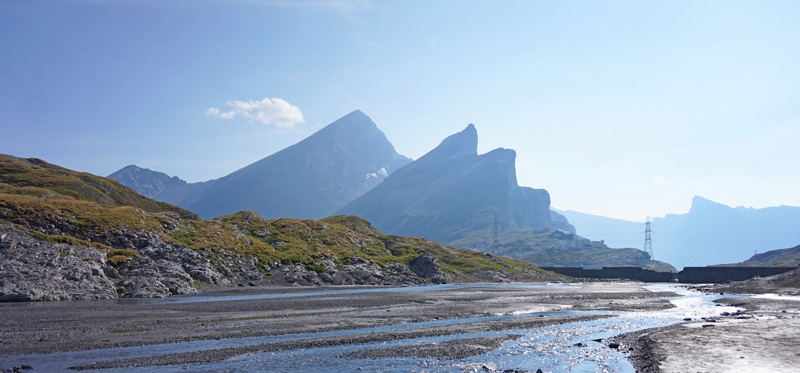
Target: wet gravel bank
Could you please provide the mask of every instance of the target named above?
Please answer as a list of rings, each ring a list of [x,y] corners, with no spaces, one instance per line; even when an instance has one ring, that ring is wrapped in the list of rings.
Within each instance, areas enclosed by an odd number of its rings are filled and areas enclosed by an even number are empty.
[[[146,366],[214,362],[244,355],[304,348],[314,348],[341,345],[363,344],[408,339],[472,333],[480,332],[535,328],[559,324],[592,320],[609,317],[604,315],[590,315],[586,316],[568,316],[495,321],[455,325],[433,328],[361,335],[266,344],[234,348],[228,348],[144,357],[131,358],[107,361],[71,367],[76,370],[117,368],[133,366],[139,367]],[[444,357],[456,357],[458,349],[451,349]],[[468,340],[457,340],[450,344],[458,344]],[[499,347],[500,343],[496,343],[494,348]]]
[[[436,291],[398,291],[382,293],[340,294],[335,293],[304,297],[172,304],[161,300],[111,300],[0,304],[0,354],[5,356],[192,341],[265,336],[362,328],[376,326],[513,313],[523,311],[658,309],[672,307],[664,298],[665,294],[646,291],[638,283],[620,284],[588,284],[581,286],[528,288],[475,287]],[[286,288],[264,288],[264,292],[307,292],[307,289]]]
[[[618,336],[613,340],[630,353],[629,359],[637,372],[734,371],[752,371],[793,372],[800,363],[800,309],[800,297],[777,296],[769,298],[745,297],[720,297],[715,303],[743,308],[745,311],[712,318],[688,320],[684,323],[670,326],[639,331]],[[718,287],[706,286],[703,290],[730,289],[726,284]]]
[[[376,349],[361,350],[340,355],[343,357],[355,359],[403,358],[409,357],[446,359],[450,360],[463,359],[474,356],[480,355],[501,347],[503,342],[519,339],[522,335],[511,334],[493,337],[461,339],[434,343]]]
[[[571,310],[658,310],[673,307],[665,298],[676,294],[649,292],[639,283],[591,283],[560,286],[528,285],[479,285],[381,290],[372,286],[366,293],[336,291],[358,289],[353,287],[335,288],[253,288],[201,294],[200,297],[220,295],[223,301],[186,302],[180,303],[168,300],[110,300],[0,304],[0,357],[1,366],[37,365],[26,354],[103,349],[111,349],[108,357],[98,359],[95,363],[77,364],[83,368],[118,367],[133,365],[155,365],[213,361],[254,353],[311,347],[369,343],[414,338],[536,327],[603,317],[599,315],[544,317],[524,317],[525,314]],[[380,333],[351,335],[346,337],[328,338],[302,337],[312,339],[270,343],[270,337],[408,324],[498,315],[520,315],[508,319]],[[150,345],[204,340],[203,352],[187,346],[187,352],[159,356],[147,356],[112,362],[114,347]],[[215,346],[215,341],[251,337],[264,338],[244,347]],[[229,300],[235,295],[291,294],[291,297]]]

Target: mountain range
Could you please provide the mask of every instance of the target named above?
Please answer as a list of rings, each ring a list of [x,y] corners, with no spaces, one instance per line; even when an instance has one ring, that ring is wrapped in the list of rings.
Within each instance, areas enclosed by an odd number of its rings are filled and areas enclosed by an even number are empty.
[[[370,118],[357,110],[339,119],[298,143],[260,160],[221,178],[199,183],[188,183],[176,177],[134,166],[128,166],[108,176],[148,197],[175,204],[195,212],[205,219],[244,210],[253,211],[267,218],[287,217],[309,219],[319,219],[327,216],[380,183],[388,175],[410,162],[410,159],[397,153],[391,143]]]
[[[525,259],[534,264],[555,266],[585,263],[590,266],[633,265],[651,268],[672,268],[665,263],[650,263],[650,257],[638,250],[614,250],[571,235],[567,239],[550,237],[548,232],[558,230],[574,233],[575,229],[565,217],[550,209],[550,195],[546,190],[519,186],[517,182],[514,150],[499,148],[484,154],[477,153],[478,137],[475,126],[470,124],[462,131],[446,138],[438,146],[415,161],[397,154],[392,144],[364,113],[355,111],[327,126],[307,139],[221,178],[201,183],[188,183],[176,177],[130,165],[109,176],[147,196],[181,206],[207,218],[243,210],[254,211],[266,217],[319,218],[330,215],[356,215],[367,219],[379,230],[388,234],[421,237],[465,248]]]
[[[695,195],[689,212],[682,214],[669,214],[662,218],[653,218],[652,223],[652,237],[655,257],[668,262],[679,268],[690,266],[703,266],[746,261],[755,253],[785,247],[791,247],[800,243],[800,207],[782,206],[762,208],[730,207]],[[608,244],[624,247],[641,247],[644,240],[644,224],[569,211],[561,211],[577,229],[577,234],[594,239],[605,239]]]
[[[516,179],[515,160],[516,154],[513,150],[500,148],[481,155],[477,153],[478,136],[475,126],[470,124],[462,131],[446,138],[436,148],[389,176],[379,185],[339,210],[337,214],[362,216],[373,223],[378,229],[391,234],[420,236],[455,246],[523,260],[538,266],[583,266],[595,268],[606,266],[636,266],[662,271],[675,271],[669,264],[652,260],[647,253],[636,249],[612,249],[599,242],[593,242],[574,235],[574,228],[564,216],[550,210],[550,196],[546,190],[519,186]]]

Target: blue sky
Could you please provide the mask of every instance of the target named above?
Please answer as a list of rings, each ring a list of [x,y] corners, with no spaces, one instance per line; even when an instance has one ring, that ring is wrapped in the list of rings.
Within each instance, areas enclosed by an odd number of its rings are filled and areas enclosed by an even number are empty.
[[[499,147],[516,149],[519,184],[549,190],[554,207],[632,220],[688,211],[693,194],[733,206],[800,205],[800,103],[800,3],[773,1],[446,1],[118,0],[30,1],[6,0],[0,3],[0,152],[25,157],[35,157],[76,170],[106,175],[131,163],[197,182],[220,177],[292,144],[357,108],[374,119],[400,153],[416,159],[471,122],[478,128],[480,153]]]

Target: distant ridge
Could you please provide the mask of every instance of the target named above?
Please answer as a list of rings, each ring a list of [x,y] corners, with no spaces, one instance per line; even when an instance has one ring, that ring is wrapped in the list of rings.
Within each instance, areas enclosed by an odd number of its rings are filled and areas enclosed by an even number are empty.
[[[652,223],[652,234],[656,259],[669,262],[679,269],[688,266],[703,266],[744,262],[757,251],[761,252],[778,247],[791,247],[800,243],[800,207],[783,206],[760,208],[730,207],[695,195],[689,212],[682,214],[669,214],[662,218],[653,218]],[[639,242],[643,242],[644,224],[567,211],[561,211],[576,228],[578,234],[593,239],[604,239],[608,244],[617,247],[641,247]],[[620,242],[626,242],[630,245],[616,245]]]
[[[410,159],[397,153],[394,147],[371,119],[361,111],[356,110],[332,123],[298,143],[221,178],[207,182],[189,184],[161,173],[129,166],[108,176],[143,193],[154,193],[153,198],[169,201],[196,212],[203,218],[211,218],[244,210],[256,212],[266,218],[290,217],[308,219],[318,219],[327,216],[354,199],[377,185],[391,173],[408,163]]]
[[[87,173],[73,171],[44,161],[36,158],[21,158],[0,153],[0,193],[8,193],[4,196],[14,201],[27,197],[36,196],[36,201],[45,201],[58,195],[71,197],[73,201],[80,201],[93,202],[105,207],[111,208],[125,206],[135,207],[147,212],[169,212],[186,219],[197,219],[198,215],[182,208],[148,198],[114,181]],[[48,214],[48,209],[37,207],[31,209],[44,215]]]
[[[164,173],[133,165],[129,165],[115,172],[107,177],[117,181],[135,190],[139,193],[150,198],[173,204],[180,204],[188,196],[201,190],[211,184],[213,181],[198,183],[189,183],[175,176],[171,177]]]

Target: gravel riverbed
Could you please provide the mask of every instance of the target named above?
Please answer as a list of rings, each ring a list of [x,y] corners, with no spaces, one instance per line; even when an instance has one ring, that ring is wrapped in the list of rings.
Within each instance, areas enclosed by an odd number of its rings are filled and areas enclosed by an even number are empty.
[[[60,368],[91,369],[181,365],[214,362],[260,353],[346,345],[354,346],[381,343],[380,348],[364,348],[340,354],[345,359],[416,358],[455,359],[484,354],[520,337],[516,331],[611,317],[614,312],[666,310],[674,307],[667,299],[678,294],[645,290],[642,283],[622,282],[552,285],[537,284],[495,285],[491,284],[451,285],[405,288],[349,287],[274,287],[218,289],[190,297],[176,297],[159,300],[106,300],[0,304],[0,368],[30,366],[35,369],[43,356],[74,351],[103,351],[90,360],[64,361]],[[639,371],[678,371],[693,363],[692,355],[710,350],[706,346],[719,346],[718,350],[740,352],[767,346],[777,369],[797,363],[796,339],[798,308],[787,306],[787,300],[732,298],[725,301],[746,308],[745,313],[713,320],[695,320],[674,326],[629,334],[603,344],[621,343],[621,350],[632,348],[631,360]],[[468,335],[443,342],[396,345],[392,343],[417,338]],[[737,362],[744,367],[760,363],[756,356],[741,352]],[[128,356],[114,351],[152,345],[156,348]],[[749,329],[752,338],[736,338],[730,333],[743,335]],[[184,349],[158,347],[187,345],[200,343]],[[476,337],[476,333],[490,331],[497,335]],[[757,336],[771,329],[766,342]],[[704,362],[714,364],[714,359],[704,358]],[[724,347],[732,343],[736,340],[736,348]],[[236,344],[229,341],[249,341]]]

